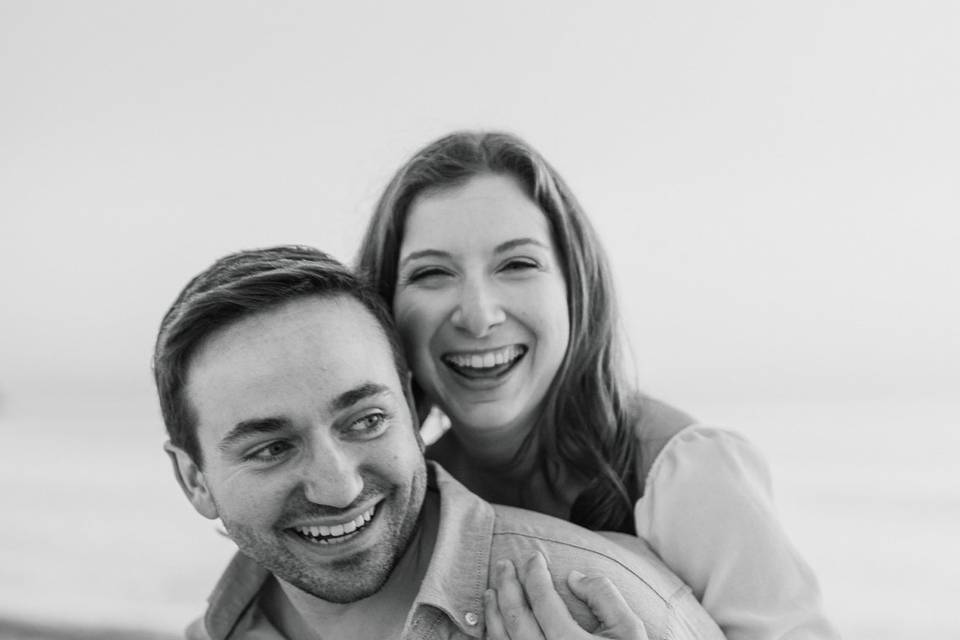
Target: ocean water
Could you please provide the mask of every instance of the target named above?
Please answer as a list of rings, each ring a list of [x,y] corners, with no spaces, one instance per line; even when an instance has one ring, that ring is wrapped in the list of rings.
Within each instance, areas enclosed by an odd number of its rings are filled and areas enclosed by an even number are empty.
[[[198,516],[179,491],[162,448],[163,431],[152,396],[135,394],[121,398],[18,402],[0,414],[0,433],[11,446],[0,469],[0,618],[50,624],[123,626],[176,634],[203,609],[206,596],[234,549],[213,523]],[[878,640],[911,637],[927,640],[960,638],[960,617],[956,604],[960,591],[960,473],[954,463],[960,452],[959,403],[930,400],[903,402],[701,404],[692,409],[702,420],[741,431],[762,449],[771,463],[778,506],[791,536],[820,577],[826,605],[846,639]]]

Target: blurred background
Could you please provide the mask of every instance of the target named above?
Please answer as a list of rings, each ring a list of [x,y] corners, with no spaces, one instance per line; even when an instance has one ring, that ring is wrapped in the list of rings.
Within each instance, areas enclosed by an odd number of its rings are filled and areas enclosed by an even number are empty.
[[[613,262],[638,380],[643,388],[711,423],[742,431],[759,445],[771,461],[778,504],[792,536],[820,577],[828,609],[848,639],[960,637],[955,588],[960,579],[960,475],[954,462],[960,450],[960,221],[960,5],[951,1],[663,2],[350,2],[4,2],[0,9],[0,435],[9,448],[0,467],[0,638],[170,636],[198,614],[233,547],[181,497],[161,448],[164,437],[148,368],[159,318],[187,279],[225,252],[280,243],[308,243],[351,261],[370,208],[393,171],[420,145],[455,128],[503,128],[525,136],[564,174],[601,233]]]

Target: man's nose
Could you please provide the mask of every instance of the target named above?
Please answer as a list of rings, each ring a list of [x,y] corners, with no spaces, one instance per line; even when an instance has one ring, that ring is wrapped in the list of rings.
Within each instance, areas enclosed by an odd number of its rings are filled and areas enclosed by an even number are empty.
[[[504,321],[506,316],[495,287],[483,282],[474,280],[466,282],[460,291],[460,298],[451,316],[451,321],[453,325],[474,337],[485,337],[491,330]]]
[[[312,503],[338,508],[347,508],[361,495],[364,485],[358,462],[351,453],[340,446],[327,441],[313,445],[308,463],[304,465],[301,474],[306,496]]]

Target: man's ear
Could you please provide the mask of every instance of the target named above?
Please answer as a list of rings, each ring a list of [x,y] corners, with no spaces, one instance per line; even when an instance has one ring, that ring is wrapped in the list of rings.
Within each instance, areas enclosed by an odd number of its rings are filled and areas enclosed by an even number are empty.
[[[189,455],[182,449],[167,441],[164,445],[164,449],[170,458],[172,463],[175,477],[182,490],[197,512],[209,519],[217,519],[219,516],[217,508],[212,496],[207,486],[204,474]]]

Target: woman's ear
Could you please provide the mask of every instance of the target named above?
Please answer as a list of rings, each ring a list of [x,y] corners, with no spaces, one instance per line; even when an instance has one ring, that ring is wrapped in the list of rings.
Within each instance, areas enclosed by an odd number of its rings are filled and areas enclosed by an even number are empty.
[[[164,445],[164,449],[170,458],[172,463],[175,477],[182,490],[197,512],[209,519],[217,519],[219,516],[217,508],[212,496],[207,486],[205,477],[202,471],[184,450],[167,441]]]

